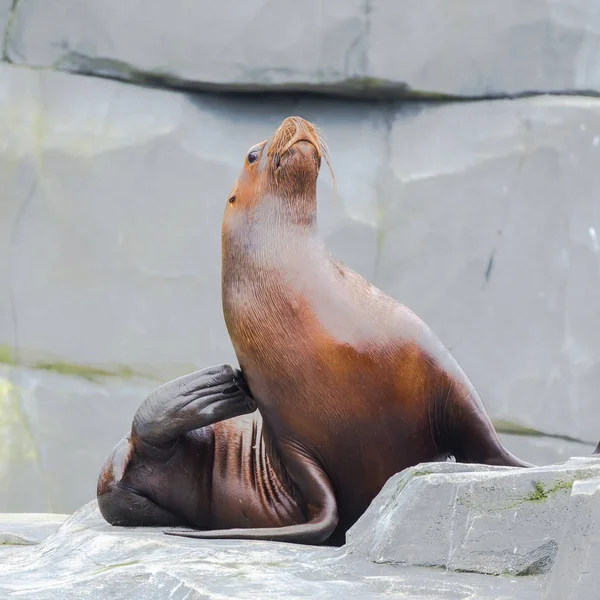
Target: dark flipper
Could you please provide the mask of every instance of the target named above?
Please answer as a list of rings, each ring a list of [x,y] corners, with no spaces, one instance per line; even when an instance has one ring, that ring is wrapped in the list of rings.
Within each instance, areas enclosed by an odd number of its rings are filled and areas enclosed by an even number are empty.
[[[165,531],[167,535],[205,539],[235,539],[264,540],[317,545],[326,541],[337,527],[338,521],[337,505],[331,482],[323,470],[311,459],[304,454],[290,451],[285,460],[286,467],[297,485],[304,498],[309,509],[309,518],[306,523],[280,527],[258,528],[242,528],[222,530],[194,531],[195,530]]]
[[[256,406],[245,386],[240,371],[235,371],[228,365],[220,365],[200,370],[167,383],[152,392],[140,407],[134,416],[132,432],[137,439],[150,446],[161,447],[172,444],[178,437],[187,432],[231,418],[253,412]]]
[[[103,466],[98,480],[97,497],[99,508],[105,519],[113,525],[134,526],[177,526],[187,524],[184,520],[161,507],[139,490],[147,487],[129,473],[137,470],[149,460],[164,462],[170,459],[177,450],[177,441],[185,433],[231,418],[255,411],[256,407],[239,371],[234,371],[228,364],[204,369],[165,384],[150,394],[137,411],[134,418],[131,433],[117,444]]]
[[[452,384],[448,393],[448,400],[446,404],[447,411],[446,415],[450,430],[450,439],[452,439],[453,453],[457,461],[461,462],[530,468],[537,466],[521,460],[508,451],[504,446],[498,435],[477,394],[471,386]],[[600,442],[593,455],[600,455]]]
[[[519,459],[507,450],[500,439],[477,393],[470,384],[451,381],[443,408],[448,436],[447,444],[451,453],[455,456],[457,462],[474,463],[491,465],[530,468],[536,466]]]

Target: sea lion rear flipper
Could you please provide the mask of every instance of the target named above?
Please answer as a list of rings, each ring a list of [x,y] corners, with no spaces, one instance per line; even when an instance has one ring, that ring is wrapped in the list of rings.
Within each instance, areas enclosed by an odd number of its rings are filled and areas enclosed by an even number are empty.
[[[159,448],[173,444],[177,438],[186,432],[255,411],[256,406],[247,389],[240,373],[228,365],[218,365],[200,370],[169,382],[153,391],[139,408],[134,417],[132,431],[136,439],[147,445]]]
[[[596,455],[600,455],[600,441],[596,449],[593,454]]]
[[[294,453],[296,460],[290,459],[294,464],[290,466],[286,460],[286,467],[292,466],[294,473],[290,473],[303,496],[310,515],[307,522],[299,524],[280,527],[256,528],[236,528],[221,530],[175,530],[163,531],[168,535],[204,539],[241,539],[275,541],[313,545],[321,544],[329,538],[338,524],[338,515],[337,504],[331,483],[325,472],[310,458],[304,454]]]

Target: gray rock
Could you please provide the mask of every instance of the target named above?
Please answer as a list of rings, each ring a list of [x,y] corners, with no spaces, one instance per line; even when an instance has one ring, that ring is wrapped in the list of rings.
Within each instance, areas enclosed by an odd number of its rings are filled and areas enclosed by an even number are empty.
[[[0,545],[32,545],[40,542],[56,531],[69,516],[65,514],[6,513],[0,513]]]
[[[102,465],[114,446],[130,429],[134,412],[156,384],[148,381],[105,378],[96,381],[39,370],[0,366],[0,472],[2,479],[0,490],[0,512],[50,512],[69,513],[95,497],[97,479]]]
[[[506,431],[518,430],[568,436],[594,447],[599,437],[600,407],[596,394],[600,383],[600,323],[595,310],[600,304],[600,203],[597,198],[600,187],[600,99],[539,97],[530,99],[446,105],[396,113],[390,136],[389,175],[382,189],[380,243],[375,283],[419,314],[453,353],[480,393],[494,421]]]
[[[8,29],[12,13],[13,0],[0,0],[0,30],[2,38],[2,52],[3,58],[5,58],[4,54],[5,50],[4,43],[5,45],[5,36]]]
[[[364,50],[366,23],[364,0],[313,0],[303,3],[301,10],[293,0],[254,0],[241,4],[232,0],[220,3],[171,1],[168,6],[157,2],[130,2],[126,6],[117,0],[101,1],[20,0],[7,45],[8,55],[13,62],[136,79],[148,77],[207,86],[240,87],[244,89],[277,87],[300,88],[343,85],[364,72]]]
[[[222,315],[220,285],[221,221],[227,195],[234,183],[248,147],[270,135],[285,116],[296,113],[317,120],[326,131],[339,177],[339,198],[333,199],[331,179],[325,171],[320,181],[322,229],[336,252],[368,274],[372,274],[376,249],[377,177],[385,156],[385,121],[373,105],[309,100],[303,102],[200,98],[179,93],[145,89],[112,81],[0,65],[0,175],[6,182],[6,199],[0,207],[1,248],[9,258],[1,293],[0,343],[19,356],[19,363],[70,372],[77,366],[88,366],[121,375],[140,374],[161,382],[209,364],[235,361]]]
[[[246,600],[311,598],[316,600],[338,598],[353,600],[394,598],[415,600],[484,598],[531,600],[539,598],[540,581],[535,577],[501,578],[475,574],[462,574],[422,568],[396,568],[390,565],[375,565],[363,559],[346,555],[343,549],[323,548],[270,542],[194,540],[164,536],[159,530],[141,528],[129,529],[112,527],[102,520],[94,501],[79,510],[55,533],[35,547],[0,551],[0,594],[43,600],[59,598],[66,600],[152,598],[219,600],[226,598],[242,598]]]
[[[598,568],[600,561],[600,477],[588,481],[578,482],[574,484],[569,507],[569,517],[565,525],[564,534],[556,560],[556,565],[545,596],[546,600],[595,600],[598,596],[598,587],[600,583]]]
[[[600,49],[600,10],[595,0],[534,0],[524,3],[519,0],[504,0],[500,2],[482,2],[478,0],[423,0],[417,3],[410,0],[373,0],[369,2],[368,75],[382,85],[406,82],[410,89],[425,92],[463,96],[515,95],[530,92],[598,92],[600,88],[600,65],[597,59]]]
[[[500,438],[508,449],[515,455],[527,462],[538,465],[556,464],[567,460],[572,457],[585,456],[590,456],[593,452],[596,446],[589,444],[584,444],[562,439],[542,436],[522,435],[500,434]]]
[[[403,94],[409,91],[466,96],[510,95],[531,92],[600,92],[600,69],[597,58],[600,47],[600,12],[594,0],[533,0],[524,5],[518,0],[501,2],[426,0],[417,3],[406,0],[313,0],[303,3],[301,11],[293,0],[209,3],[174,0],[167,7],[157,1],[120,3],[116,0],[19,0],[6,45],[11,62],[113,76],[137,81],[158,80],[194,87],[230,89],[278,89],[315,90],[364,95]]]
[[[392,477],[364,515],[347,534],[348,554],[355,556],[364,556],[374,563],[444,568],[452,570],[502,575],[535,575],[549,572],[554,564],[565,524],[571,513],[571,491],[575,481],[600,477],[600,460],[593,458],[574,458],[563,464],[531,469],[477,466],[447,463],[423,464]]]

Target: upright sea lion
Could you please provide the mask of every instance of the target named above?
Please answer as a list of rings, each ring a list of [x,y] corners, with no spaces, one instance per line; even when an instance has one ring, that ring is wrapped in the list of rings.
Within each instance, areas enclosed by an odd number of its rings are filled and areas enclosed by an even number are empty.
[[[317,179],[326,150],[314,126],[298,116],[285,119],[272,138],[251,148],[226,206],[222,229],[222,295],[225,320],[241,369],[273,442],[273,448],[308,509],[308,519],[301,525],[279,527],[172,533],[201,538],[243,538],[338,544],[392,475],[418,463],[455,457],[457,461],[524,467],[531,466],[512,455],[502,444],[475,389],[450,353],[414,313],[381,291],[332,256],[317,233]]]
[[[107,521],[122,525],[179,525],[195,527],[206,531],[172,531],[166,533],[201,538],[239,538],[340,545],[346,533],[393,474],[418,463],[455,457],[458,461],[527,467],[503,447],[477,394],[459,365],[424,323],[409,310],[333,258],[317,235],[316,182],[326,150],[313,126],[299,117],[286,119],[272,138],[251,148],[226,207],[222,230],[222,288],[224,317],[244,377],[227,366],[214,367],[167,384],[148,398],[136,414],[130,436],[121,441],[107,462],[98,481],[98,502]]]

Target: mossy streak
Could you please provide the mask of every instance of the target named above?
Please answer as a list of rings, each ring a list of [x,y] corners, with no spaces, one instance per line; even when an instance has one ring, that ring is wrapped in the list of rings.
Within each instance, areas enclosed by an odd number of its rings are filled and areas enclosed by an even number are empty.
[[[128,366],[118,366],[113,370],[93,366],[67,362],[62,360],[49,360],[37,362],[29,360],[17,361],[15,349],[6,344],[0,344],[0,365],[16,366],[53,372],[63,375],[79,377],[83,378],[89,381],[96,382],[98,379],[112,377],[126,379],[137,377],[149,379],[154,379],[154,377],[142,373],[138,373]]]
[[[13,348],[5,344],[0,344],[0,364],[4,364],[14,366],[16,362],[15,354]]]
[[[535,490],[525,498],[525,501],[532,502],[541,502],[547,500],[552,495],[562,490],[570,490],[573,486],[575,479],[567,481],[558,481],[552,488],[546,489],[541,482],[535,482]]]
[[[129,378],[133,377],[137,374],[128,367],[119,367],[116,371],[111,371],[100,368],[75,364],[62,361],[57,361],[53,362],[36,363],[33,368],[42,370],[51,371],[64,375],[68,375],[81,377],[90,381],[94,381],[99,378],[110,377]]]

